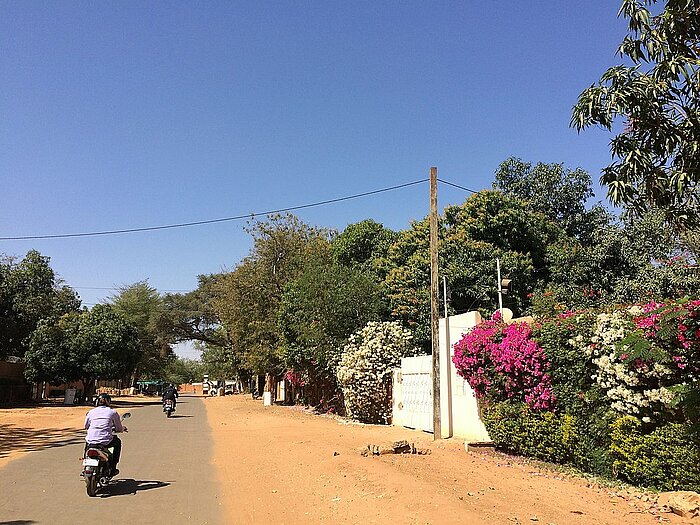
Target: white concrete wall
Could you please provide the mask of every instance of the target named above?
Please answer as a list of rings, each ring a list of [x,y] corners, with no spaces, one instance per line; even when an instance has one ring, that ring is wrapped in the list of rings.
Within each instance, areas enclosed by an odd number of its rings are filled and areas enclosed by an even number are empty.
[[[456,369],[452,361],[454,354],[453,345],[459,341],[469,330],[481,322],[481,317],[477,311],[449,317],[449,347],[446,338],[446,326],[445,319],[441,319],[439,327],[441,383],[441,437],[456,437],[472,443],[492,443],[485,427],[479,416],[477,401],[474,393],[467,381],[457,374]]]
[[[453,345],[460,340],[465,333],[481,322],[481,317],[477,311],[449,317],[449,346],[446,337],[446,324],[444,319],[440,320],[439,330],[440,358],[440,395],[441,423],[440,434],[442,438],[455,437],[473,443],[492,443],[488,433],[479,416],[476,397],[468,383],[457,374],[452,359],[454,354]],[[394,372],[393,393],[393,424],[432,431],[432,390],[421,393],[426,400],[421,399],[419,405],[425,407],[429,399],[430,407],[419,414],[414,410],[407,410],[407,406],[416,406],[416,399],[406,400],[405,375],[423,374],[423,382],[427,381],[432,370],[432,357],[429,355],[402,359],[402,368]],[[416,395],[415,388],[411,388],[412,396]]]

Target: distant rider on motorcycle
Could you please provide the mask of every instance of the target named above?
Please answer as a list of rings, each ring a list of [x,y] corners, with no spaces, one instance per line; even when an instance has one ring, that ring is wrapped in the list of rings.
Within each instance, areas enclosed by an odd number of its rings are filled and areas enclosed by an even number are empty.
[[[164,391],[162,397],[162,402],[165,403],[165,401],[169,399],[172,400],[173,409],[175,409],[177,402],[178,393],[176,388],[173,384],[169,384]]]
[[[123,426],[119,415],[115,410],[111,408],[111,396],[103,393],[98,396],[97,401],[97,407],[89,411],[86,416],[84,428],[87,430],[86,439],[86,452],[90,445],[100,445],[106,448],[113,448],[113,452],[111,456],[111,462],[112,476],[116,476],[119,472],[117,468],[120,457],[122,445],[121,440],[113,433],[113,429],[118,433],[127,431],[127,427]]]

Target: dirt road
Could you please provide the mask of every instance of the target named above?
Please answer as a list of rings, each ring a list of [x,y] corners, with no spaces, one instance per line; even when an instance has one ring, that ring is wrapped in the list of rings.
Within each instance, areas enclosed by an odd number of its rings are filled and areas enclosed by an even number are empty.
[[[263,407],[261,402],[242,395],[222,398],[183,397],[175,419],[165,419],[158,404],[142,406],[132,401],[129,435],[125,435],[120,481],[100,498],[87,498],[79,473],[83,433],[80,429],[85,409],[68,408],[0,410],[0,523],[84,523],[253,524],[266,522],[280,524],[331,523],[452,524],[622,524],[687,523],[672,514],[651,514],[648,495],[605,488],[501,455],[468,454],[459,440],[433,441],[430,434],[400,428],[352,424],[338,418],[312,415],[297,407]],[[370,444],[382,444],[395,440],[407,440],[431,451],[429,455],[361,456],[357,450]]]
[[[450,440],[434,442],[430,434],[399,428],[350,424],[334,418],[311,415],[293,407],[266,407],[247,396],[206,399],[210,424],[214,430],[215,462],[222,482],[228,522],[240,524],[268,522],[282,524],[312,523],[471,524],[651,524],[660,522],[659,518],[675,523],[684,523],[678,516],[667,514],[656,516],[644,511],[643,495],[610,496],[612,490],[589,485],[586,481],[539,469],[501,455],[467,454],[461,441]],[[394,455],[363,457],[356,450],[365,445],[404,439],[432,450],[430,455]]]
[[[62,423],[58,430],[23,429],[10,423],[11,417],[5,412],[0,419],[0,443],[7,443],[9,448],[15,448],[12,460],[0,469],[0,522],[56,524],[99,523],[161,523],[176,524],[223,523],[216,477],[210,462],[212,455],[211,433],[201,397],[181,399],[175,417],[166,420],[157,401],[135,408],[116,407],[120,412],[133,411],[133,417],[128,420],[129,433],[122,435],[123,453],[119,467],[122,474],[96,498],[88,498],[80,473],[84,431],[80,430],[86,409],[78,416],[72,408],[66,417],[78,425],[71,427]],[[17,458],[27,447],[35,451]],[[49,446],[41,447],[44,435]]]

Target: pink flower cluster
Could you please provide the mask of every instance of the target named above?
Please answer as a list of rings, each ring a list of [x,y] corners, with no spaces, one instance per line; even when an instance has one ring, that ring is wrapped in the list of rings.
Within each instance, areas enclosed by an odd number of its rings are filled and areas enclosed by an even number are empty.
[[[300,387],[305,385],[305,382],[302,376],[301,372],[296,372],[292,370],[288,370],[285,374],[285,379],[295,386]]]
[[[553,409],[555,401],[549,373],[550,365],[541,347],[532,339],[530,325],[517,323],[506,325],[495,319],[481,323],[454,345],[455,353],[453,360],[459,374],[467,380],[478,397],[492,396],[521,399],[534,409]]]
[[[669,313],[680,312],[675,330],[671,340],[666,342],[670,344],[669,349],[672,353],[671,358],[679,370],[685,370],[690,363],[693,370],[700,370],[699,365],[692,365],[698,358],[697,351],[692,348],[700,349],[700,324],[697,319],[700,314],[700,300],[695,300],[679,305],[665,305],[661,303],[652,302],[642,306],[643,314],[634,319],[635,324],[643,333],[645,337],[651,340],[658,340],[661,336],[660,331],[662,318]],[[664,311],[658,311],[663,307]]]

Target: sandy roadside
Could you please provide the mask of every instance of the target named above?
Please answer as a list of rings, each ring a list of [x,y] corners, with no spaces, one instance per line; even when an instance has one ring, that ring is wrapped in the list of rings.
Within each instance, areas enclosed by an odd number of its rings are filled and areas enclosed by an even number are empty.
[[[0,469],[9,463],[35,450],[39,450],[64,443],[82,441],[85,433],[83,427],[86,413],[90,410],[91,406],[66,406],[58,405],[42,406],[26,408],[0,408]],[[137,408],[137,398],[117,398],[117,402],[127,403],[134,406],[123,407],[119,406],[114,407],[120,412],[131,411]]]
[[[583,479],[545,470],[502,455],[468,454],[459,440],[432,441],[432,435],[402,428],[351,424],[334,418],[312,415],[293,407],[263,407],[262,403],[241,395],[206,399],[207,415],[213,434],[215,455],[213,459],[222,485],[222,494],[229,519],[232,523],[258,523],[270,521],[278,523],[469,523],[622,524],[685,523],[675,515],[651,513],[642,493],[617,491],[592,484]],[[432,450],[430,455],[394,455],[363,458],[357,450],[371,443],[381,444],[401,438]]]

